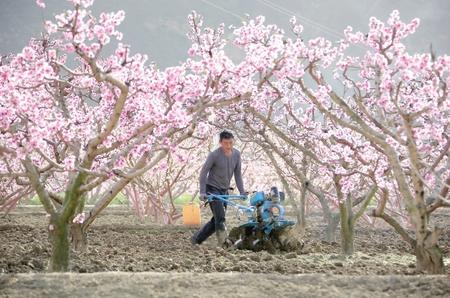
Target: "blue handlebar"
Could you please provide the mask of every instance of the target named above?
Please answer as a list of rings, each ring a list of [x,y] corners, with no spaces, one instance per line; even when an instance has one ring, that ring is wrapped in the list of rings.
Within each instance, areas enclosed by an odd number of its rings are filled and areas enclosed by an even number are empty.
[[[254,208],[255,207],[249,206],[251,207],[247,206],[240,205],[234,202],[233,200],[241,200],[243,201],[247,199],[247,195],[226,195],[211,194],[207,195],[207,197],[208,202],[210,202],[214,200],[219,200],[243,210],[250,212],[253,212]]]
[[[244,195],[226,195],[212,194],[208,194],[207,197],[208,201],[212,201],[212,200],[216,199],[229,202],[231,200],[246,200],[248,196]]]

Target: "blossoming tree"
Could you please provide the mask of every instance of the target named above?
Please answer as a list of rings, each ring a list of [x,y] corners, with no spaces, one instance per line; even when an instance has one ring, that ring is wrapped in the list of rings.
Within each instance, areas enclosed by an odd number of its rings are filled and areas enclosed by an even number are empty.
[[[155,168],[134,179],[125,189],[126,194],[136,215],[141,219],[150,218],[156,222],[161,222],[167,224],[174,224],[181,215],[174,201],[181,196],[186,195],[190,196],[193,201],[198,191],[198,174],[200,170],[208,149],[206,140],[202,139],[197,140],[189,139],[179,145],[176,152],[171,152],[162,160],[158,164]]]
[[[8,190],[4,204],[14,204],[18,197],[32,192],[36,193],[50,217],[48,228],[51,238],[52,250],[49,269],[53,271],[66,271],[69,264],[69,232],[76,239],[83,241],[85,233],[96,217],[129,182],[151,169],[170,152],[176,151],[177,146],[197,131],[203,130],[198,120],[216,106],[222,106],[241,99],[245,94],[236,89],[229,92],[223,90],[220,75],[200,62],[193,61],[161,71],[147,62],[148,56],[139,54],[131,54],[130,47],[119,42],[112,55],[104,56],[104,50],[113,38],[120,40],[123,36],[116,28],[124,20],[124,12],[102,13],[97,17],[88,10],[94,1],[72,0],[73,8],[55,16],[55,21],[46,21],[43,38],[31,40],[21,53],[12,56],[0,66],[0,155],[0,173],[2,189]],[[106,185],[94,207],[84,213],[85,194],[101,185]],[[130,158],[135,161],[131,166],[125,162]],[[36,1],[41,7],[46,5],[41,1]]]
[[[232,40],[225,40],[223,24],[216,29],[203,27],[203,18],[194,13],[189,17],[191,46],[188,52],[191,57],[185,63],[162,71],[147,63],[147,55],[132,55],[128,46],[119,43],[112,55],[105,58],[103,49],[112,38],[121,39],[122,35],[116,28],[125,16],[123,12],[101,14],[97,19],[88,10],[93,0],[72,0],[74,8],[56,16],[56,22],[46,21],[46,32],[41,40],[34,40],[18,54],[2,60],[0,68],[0,168],[1,188],[8,191],[4,203],[12,206],[21,196],[36,192],[50,217],[49,230],[52,242],[51,270],[67,270],[69,224],[82,234],[111,200],[135,178],[153,168],[170,152],[175,152],[178,145],[196,133],[205,131],[214,119],[228,119],[231,111],[237,111],[233,117],[234,123],[250,123],[261,145],[269,153],[283,143],[289,147],[277,152],[273,161],[283,161],[305,187],[303,160],[314,165],[315,174],[325,179],[329,198],[350,211],[352,203],[342,206],[349,196],[374,195],[379,202],[372,214],[393,226],[415,251],[418,269],[433,273],[444,272],[443,257],[438,245],[440,229],[430,225],[430,218],[436,209],[450,206],[448,198],[450,184],[449,131],[450,112],[449,85],[450,58],[429,53],[410,54],[402,41],[416,30],[420,22],[416,19],[404,24],[395,10],[386,23],[371,17],[367,34],[346,29],[342,40],[333,42],[320,37],[303,41],[301,27],[293,17],[291,21],[293,37],[274,25],[266,25],[262,16],[246,21],[234,30]],[[93,209],[84,213],[84,194],[101,185],[108,185]],[[385,207],[405,208],[414,231],[413,237]],[[242,49],[243,59],[234,63],[223,49],[227,43]],[[300,152],[291,157],[293,149]],[[128,164],[129,156],[135,162]]]
[[[351,152],[354,145],[363,161],[362,170],[372,168],[370,178],[379,189],[380,206],[373,214],[381,217],[394,227],[416,252],[418,270],[436,273],[444,272],[443,258],[438,245],[440,229],[431,227],[429,219],[432,212],[440,207],[449,206],[448,193],[450,171],[448,166],[449,142],[448,138],[450,117],[449,83],[450,58],[446,56],[436,57],[433,53],[409,54],[402,40],[415,31],[420,21],[416,19],[404,24],[399,18],[399,13],[394,10],[386,24],[371,17],[368,34],[353,33],[350,27],[345,32],[345,38],[336,44],[321,38],[305,41],[300,38],[301,27],[292,19],[293,32],[298,36],[294,39],[287,38],[281,30],[272,25],[265,25],[261,17],[236,30],[236,40],[246,51],[248,64],[260,69],[261,76],[268,79],[258,86],[259,95],[254,95],[255,101],[250,109],[257,112],[264,111],[264,103],[268,97],[283,98],[287,101],[304,100],[317,110],[341,132],[334,136],[354,135],[362,142],[337,147],[345,155],[344,149]],[[401,199],[413,224],[415,237],[411,237],[394,219],[382,212],[387,200],[395,196]],[[357,50],[364,49],[364,53],[359,56],[348,54],[353,45]],[[355,187],[355,181],[346,178],[347,182],[340,180],[339,185]],[[432,204],[426,205],[426,198],[435,198]],[[380,166],[376,167],[377,154],[381,156]],[[386,182],[386,177],[392,178],[392,183]],[[336,86],[339,81],[343,86]],[[320,154],[320,159],[327,157]]]
[[[379,205],[372,215],[380,217],[390,224],[415,251],[418,270],[434,273],[444,272],[443,256],[438,246],[440,229],[430,224],[430,217],[437,208],[450,206],[448,198],[449,186],[449,122],[450,116],[449,83],[450,57],[445,55],[437,57],[432,53],[410,54],[403,43],[404,39],[415,32],[419,24],[418,18],[406,24],[400,20],[398,11],[394,11],[386,23],[371,17],[368,33],[354,32],[350,27],[345,30],[343,40],[332,42],[320,37],[305,41],[302,37],[302,28],[293,17],[291,21],[294,38],[289,37],[284,31],[274,25],[266,25],[262,16],[245,22],[234,30],[233,44],[243,50],[244,56],[237,69],[239,75],[247,79],[252,91],[251,99],[240,103],[241,114],[236,120],[246,121],[249,112],[262,121],[272,114],[282,122],[284,115],[289,115],[296,122],[295,116],[284,110],[279,115],[269,102],[281,101],[296,110],[303,102],[332,124],[333,130],[332,134],[325,132],[320,139],[332,138],[325,145],[331,148],[331,155],[324,155],[325,151],[316,156],[308,152],[308,146],[315,146],[316,142],[308,143],[301,139],[283,139],[288,143],[328,169],[334,167],[336,192],[338,198],[356,188],[359,178],[370,188],[375,187]],[[398,221],[384,211],[388,201],[402,201],[396,208],[405,206],[414,231],[414,237],[410,236]],[[348,175],[345,164],[355,163],[353,159],[361,164],[360,171]],[[274,133],[279,129],[276,123],[271,125],[267,125]],[[307,126],[303,125],[291,129],[302,129],[305,134]],[[334,156],[340,162],[338,167],[333,166]]]

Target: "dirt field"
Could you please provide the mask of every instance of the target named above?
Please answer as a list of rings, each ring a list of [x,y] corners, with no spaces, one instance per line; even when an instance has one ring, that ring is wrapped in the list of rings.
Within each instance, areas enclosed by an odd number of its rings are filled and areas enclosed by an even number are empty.
[[[236,273],[165,273],[145,272],[139,273],[117,272],[78,274],[71,273],[65,274],[25,274],[0,276],[0,297],[119,297],[255,297],[317,297],[324,298],[355,297],[359,298],[366,297],[449,297],[450,291],[450,279],[446,276],[364,276],[360,277],[317,274],[291,275],[271,274]]]
[[[110,271],[140,272],[147,271],[151,273],[129,275],[135,284],[143,281],[143,291],[154,291],[173,279],[178,288],[184,283],[196,293],[200,293],[195,285],[201,280],[206,293],[213,294],[215,284],[225,288],[228,280],[236,287],[242,284],[252,285],[251,289],[264,292],[265,287],[275,287],[274,280],[282,282],[286,297],[315,288],[320,292],[325,282],[330,291],[340,289],[344,295],[361,286],[359,291],[376,291],[379,296],[396,293],[400,295],[421,294],[430,294],[429,288],[435,292],[428,297],[445,296],[450,297],[450,275],[435,277],[414,276],[410,278],[391,275],[409,275],[418,274],[414,268],[414,258],[408,246],[388,227],[373,228],[360,226],[357,230],[355,246],[357,253],[351,257],[341,257],[338,243],[328,244],[322,240],[323,225],[319,215],[310,218],[309,227],[304,238],[305,247],[299,251],[272,255],[266,252],[230,251],[215,248],[213,239],[199,247],[192,247],[188,239],[196,229],[179,226],[161,226],[149,223],[141,223],[131,214],[107,214],[99,218],[88,234],[88,250],[84,252],[72,252],[71,271],[82,273]],[[45,296],[44,285],[58,284],[56,275],[14,275],[10,273],[24,273],[45,272],[50,249],[47,237],[45,215],[40,213],[23,214],[15,213],[6,217],[0,216],[0,273],[4,273],[0,286],[10,297],[16,297],[19,288],[31,288],[36,295]],[[119,286],[112,280],[120,280],[124,275],[109,273],[105,275],[95,274],[94,279],[85,274],[63,275],[68,290],[76,291],[77,281],[100,292],[104,287],[102,280],[108,280],[111,290]],[[440,243],[445,253],[445,262],[449,273],[450,257],[450,216],[442,212],[437,220],[446,230]],[[158,284],[157,280],[164,281],[163,285]],[[132,285],[121,284],[127,288]],[[234,218],[231,212],[228,217]],[[246,273],[240,276],[237,272]],[[377,277],[372,275],[386,275]],[[230,220],[229,226],[234,223]]]

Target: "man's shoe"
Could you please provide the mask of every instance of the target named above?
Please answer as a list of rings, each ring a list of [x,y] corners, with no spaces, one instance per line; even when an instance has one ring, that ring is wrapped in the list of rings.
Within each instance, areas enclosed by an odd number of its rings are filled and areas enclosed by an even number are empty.
[[[196,239],[195,236],[195,234],[191,236],[190,241],[192,245],[199,245],[199,244]]]
[[[226,230],[217,230],[216,233],[218,247],[224,247],[225,244],[228,236]]]

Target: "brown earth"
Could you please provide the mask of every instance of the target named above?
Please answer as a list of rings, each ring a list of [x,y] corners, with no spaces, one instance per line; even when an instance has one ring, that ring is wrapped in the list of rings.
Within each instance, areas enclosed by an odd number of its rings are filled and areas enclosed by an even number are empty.
[[[379,275],[392,274],[415,274],[414,259],[409,246],[393,231],[389,227],[373,228],[360,226],[356,232],[355,248],[356,252],[353,257],[341,257],[339,243],[329,244],[323,241],[321,220],[318,216],[310,218],[310,225],[303,239],[305,245],[303,249],[295,252],[273,254],[238,250],[230,251],[215,248],[214,236],[200,247],[193,247],[188,240],[196,228],[180,226],[162,226],[149,223],[141,223],[131,214],[124,212],[120,214],[109,214],[99,217],[88,234],[88,248],[86,252],[72,252],[71,271],[78,272],[119,271],[192,272],[228,272],[232,271],[260,273],[325,273],[358,275],[375,274]],[[44,272],[46,268],[50,250],[46,227],[46,216],[40,213],[17,213],[0,217],[0,273]],[[443,234],[440,244],[445,253],[447,268],[450,261],[450,224],[444,224],[450,222],[449,215],[442,214],[437,218],[447,230]],[[234,214],[229,214],[230,222]]]
[[[414,269],[415,259],[408,245],[390,228],[382,225],[374,228],[361,221],[356,231],[355,249],[356,253],[350,257],[341,256],[339,245],[335,243],[329,244],[323,241],[323,221],[319,215],[309,216],[309,225],[303,239],[305,245],[303,249],[294,252],[271,254],[264,252],[256,252],[236,250],[229,251],[215,248],[214,238],[199,247],[193,247],[188,240],[196,229],[179,225],[173,226],[163,226],[150,223],[142,223],[128,212],[108,212],[97,220],[88,233],[88,249],[84,252],[72,252],[70,271],[77,272],[127,271],[132,272],[152,271],[157,279],[171,278],[181,281],[185,276],[188,283],[195,282],[198,278],[212,281],[218,276],[220,285],[224,286],[228,277],[233,276],[235,283],[241,282],[238,275],[216,275],[221,272],[242,272],[249,285],[255,279],[258,285],[272,285],[271,280],[285,280],[300,287],[303,279],[296,274],[310,274],[307,280],[313,281],[316,274],[318,279],[335,280],[337,286],[350,291],[351,286],[344,286],[347,280],[360,280],[360,276],[364,276],[364,287],[374,288],[381,293],[388,293],[392,287],[399,290],[403,285],[396,285],[401,276],[388,277],[394,275],[408,275],[421,274]],[[33,273],[45,272],[50,250],[46,229],[47,219],[44,214],[38,212],[28,213],[19,212],[0,217],[0,273]],[[447,271],[450,272],[450,213],[441,212],[435,219],[445,230],[439,244],[444,252]],[[34,278],[42,283],[56,283],[54,275],[36,275],[17,275],[16,287],[22,286],[26,287],[28,280]],[[436,293],[450,296],[450,279],[448,275],[443,277],[436,277]],[[89,283],[89,278],[82,274],[66,276],[75,289],[76,285],[74,280],[79,279],[81,283]],[[370,285],[372,279],[382,282],[388,280],[387,289]],[[12,274],[2,274],[3,285],[11,283]],[[421,280],[425,276],[419,275],[414,279],[404,279],[404,285]],[[232,212],[228,212],[229,226],[236,225]],[[321,289],[318,282],[309,286]],[[106,276],[95,275],[99,282]],[[148,290],[153,289],[157,285],[148,285]],[[176,272],[186,272],[186,275],[177,275]],[[405,285],[405,292],[400,292],[406,295],[409,291]],[[131,275],[138,276],[144,280],[146,275]],[[448,282],[441,286],[442,278]],[[371,275],[386,275],[385,278]],[[417,289],[426,287],[418,284]],[[254,275],[249,273],[266,273]],[[345,275],[340,278],[334,275]]]
[[[203,297],[308,297],[330,298],[351,297],[359,298],[366,297],[415,297],[419,298],[438,297],[449,297],[450,291],[450,280],[448,276],[347,276],[324,274],[283,275],[279,274],[229,273],[188,273],[166,272],[162,273],[150,272],[131,273],[127,272],[98,272],[85,274],[74,273],[58,274],[12,274],[0,275],[0,297],[78,297],[82,298],[97,297]]]

